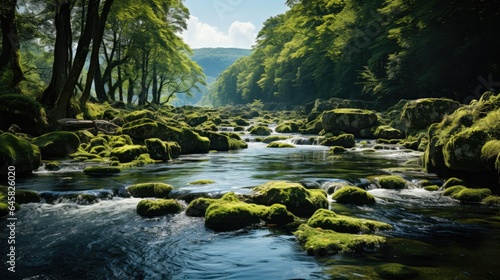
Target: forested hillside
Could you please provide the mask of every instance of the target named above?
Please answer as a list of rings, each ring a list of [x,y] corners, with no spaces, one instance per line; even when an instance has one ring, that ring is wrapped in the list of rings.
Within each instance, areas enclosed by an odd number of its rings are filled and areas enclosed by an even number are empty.
[[[288,0],[286,4],[292,7],[287,13],[268,19],[258,35],[258,40],[253,53],[250,57],[239,60],[221,75],[211,94],[212,103],[219,105],[249,103],[257,99],[267,102],[273,101],[299,104],[319,98],[327,99],[332,97],[369,100],[381,100],[395,103],[401,99],[414,99],[424,97],[448,97],[464,103],[476,98],[485,90],[493,90],[500,85],[500,77],[498,44],[500,35],[497,29],[500,24],[500,2],[465,0],[443,1],[434,0],[426,1],[378,0],[371,1],[349,0]]]
[[[199,89],[193,91],[191,95],[179,95],[173,104],[181,105],[192,104],[211,105],[209,100],[206,98],[202,101],[203,97],[208,97],[208,89],[213,83],[219,75],[222,72],[230,66],[237,60],[242,57],[251,55],[251,50],[234,48],[201,48],[199,49],[194,49],[192,59],[202,68],[205,75],[207,85],[200,85]]]

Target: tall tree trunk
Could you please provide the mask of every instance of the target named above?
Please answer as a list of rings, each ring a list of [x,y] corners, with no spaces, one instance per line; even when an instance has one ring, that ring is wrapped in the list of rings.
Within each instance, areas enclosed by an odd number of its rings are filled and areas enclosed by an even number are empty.
[[[71,56],[72,34],[70,17],[71,19],[71,5],[70,1],[56,1],[55,23],[56,31],[56,37],[54,53],[54,59],[51,82],[42,95],[41,102],[50,107],[54,106],[61,92],[70,70],[72,57]]]
[[[152,89],[152,98],[153,98],[152,102],[158,104],[160,103],[156,101],[159,100],[158,84],[157,69],[157,65],[155,62],[153,65],[153,77],[152,84],[153,82]]]
[[[107,97],[105,93],[104,86],[102,83],[102,79],[101,72],[99,68],[99,53],[101,45],[104,32],[105,26],[111,7],[113,3],[113,0],[106,0],[100,15],[96,15],[97,19],[92,22],[92,30],[94,30],[92,42],[92,50],[89,69],[87,74],[86,85],[80,100],[82,107],[84,107],[90,95],[92,85],[92,81],[95,80],[96,87],[95,87],[98,100],[102,102],[107,100]]]
[[[134,80],[131,78],[129,78],[128,81],[128,85],[127,100],[127,104],[130,105],[132,104],[132,102],[134,94]]]
[[[51,112],[52,117],[56,120],[66,117],[68,112],[69,107],[72,96],[88,55],[90,45],[92,38],[92,28],[96,23],[98,19],[98,12],[100,0],[89,0],[88,4],[87,17],[84,31],[80,36],[77,49],[71,70],[60,94],[56,102],[56,105]]]
[[[12,78],[9,86],[15,91],[19,91],[19,84],[24,78],[24,74],[20,62],[20,44],[18,36],[16,20],[16,10],[17,0],[5,0],[3,4],[2,13],[0,13],[0,17],[2,33],[2,51],[0,55],[0,73],[2,73],[9,65],[12,72]]]

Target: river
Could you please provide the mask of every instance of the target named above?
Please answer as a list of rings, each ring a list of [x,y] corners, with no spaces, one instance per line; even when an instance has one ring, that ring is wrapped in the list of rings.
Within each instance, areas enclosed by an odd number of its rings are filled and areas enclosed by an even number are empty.
[[[2,269],[0,279],[380,279],[375,269],[383,264],[398,263],[418,269],[420,273],[416,279],[497,279],[500,269],[498,258],[500,254],[500,221],[498,208],[481,205],[462,205],[438,192],[430,192],[419,188],[417,182],[422,179],[430,179],[441,185],[443,179],[421,172],[417,162],[421,153],[397,148],[378,151],[358,149],[334,158],[329,157],[328,148],[316,145],[299,145],[293,149],[270,149],[264,143],[250,142],[248,149],[199,155],[189,155],[168,163],[132,168],[112,177],[87,177],[81,173],[86,164],[64,161],[62,170],[55,172],[37,171],[33,177],[18,179],[17,188],[37,190],[51,202],[26,204],[17,212],[16,245],[16,274]],[[177,197],[183,197],[187,193],[202,193],[217,196],[229,191],[244,194],[251,192],[251,188],[271,180],[285,180],[322,187],[335,182],[344,181],[363,186],[378,199],[374,206],[347,206],[332,202],[330,208],[337,213],[383,221],[394,226],[392,231],[378,233],[387,237],[387,246],[375,252],[367,252],[357,255],[338,255],[327,257],[308,256],[301,248],[291,232],[274,228],[258,227],[231,232],[216,233],[205,228],[203,218],[188,217],[184,213],[153,219],[142,218],[134,212],[140,199],[125,196],[124,188],[132,184],[148,182],[163,182],[172,185]],[[370,179],[374,176],[390,173],[401,175],[408,180],[409,188],[400,191],[378,189]],[[49,199],[68,192],[97,194],[100,202],[89,205],[78,204],[74,201]],[[2,261],[5,266],[7,242],[1,237]],[[199,180],[214,180],[212,185],[192,185],[188,183]],[[1,220],[2,237],[8,233],[6,220]]]

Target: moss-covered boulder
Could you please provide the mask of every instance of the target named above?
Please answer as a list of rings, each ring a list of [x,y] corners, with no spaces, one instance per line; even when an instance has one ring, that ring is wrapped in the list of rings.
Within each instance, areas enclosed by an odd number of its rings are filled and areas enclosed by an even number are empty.
[[[196,217],[204,217],[206,212],[206,209],[213,203],[219,201],[216,199],[209,198],[205,198],[201,197],[203,198],[197,198],[190,202],[187,208],[186,213],[187,216]]]
[[[467,187],[460,185],[456,185],[446,188],[443,192],[443,196],[452,196],[456,194],[462,190],[467,189]]]
[[[333,154],[332,155],[345,153],[347,151],[346,148],[345,148],[341,146],[332,146],[329,150],[329,154]]]
[[[16,198],[16,202],[20,204],[33,203],[37,203],[41,201],[41,197],[39,193],[34,191],[26,190],[22,190],[16,189],[16,193],[15,198]]]
[[[423,187],[424,190],[431,191],[437,191],[441,188],[437,185],[429,185],[431,186],[427,186]]]
[[[365,190],[358,187],[352,186],[345,186],[334,192],[332,196],[332,199],[336,200],[337,203],[358,205],[373,204],[375,203],[375,198]]]
[[[407,102],[401,115],[401,119],[405,125],[408,134],[428,128],[431,124],[440,122],[445,116],[450,114],[460,107],[459,102],[443,98],[425,98]]]
[[[138,204],[136,208],[137,213],[141,216],[150,218],[155,217],[164,216],[170,214],[175,214],[181,212],[183,208],[181,204],[177,201],[173,199],[155,199],[153,200],[149,199],[141,200]]]
[[[318,209],[308,221],[307,223],[310,227],[317,228],[327,229],[332,230],[339,233],[350,233],[354,234],[367,233],[382,230],[391,230],[392,226],[386,223],[376,221],[372,220],[355,218],[337,214],[332,211],[324,209]]]
[[[481,203],[483,199],[484,199],[492,195],[492,194],[491,190],[486,188],[478,189],[466,188],[464,188],[452,194],[451,197],[460,201],[461,203],[466,204],[474,204]]]
[[[249,147],[239,136],[235,136],[232,134],[226,134],[208,131],[197,131],[200,135],[209,139],[210,141],[210,150],[223,151],[243,149]]]
[[[0,134],[0,175],[5,176],[9,170],[9,166],[15,167],[16,175],[24,175],[31,174],[31,172],[39,167],[41,163],[41,154],[38,147],[23,139],[17,137],[9,133]]]
[[[401,264],[395,263],[385,263],[387,264],[380,265],[374,268],[376,272],[382,279],[399,280],[412,279],[419,277],[419,272],[415,269]]]
[[[70,154],[75,153],[80,145],[80,140],[76,134],[71,132],[63,131],[59,131],[57,132],[53,132],[42,135],[31,140],[32,144],[38,146],[41,152],[43,159],[64,158],[68,157]]]
[[[305,126],[300,128],[299,131],[300,133],[305,134],[318,134],[323,130],[322,119],[323,114],[320,114],[316,116],[316,114],[313,114],[317,117],[314,119],[313,119],[306,124]]]
[[[354,134],[340,134],[342,135],[330,137],[321,142],[320,144],[326,146],[340,146],[346,148],[350,148],[354,147],[356,143]]]
[[[144,146],[138,145],[126,145],[128,146],[119,147],[112,149],[110,155],[112,157],[116,157],[122,163],[126,163],[131,162],[135,160],[143,153],[147,152],[147,150]]]
[[[108,176],[116,174],[121,172],[121,170],[119,167],[111,166],[87,166],[83,171],[84,174],[90,176],[99,176],[97,177],[104,176]]]
[[[285,205],[287,209],[295,215],[303,217],[312,215],[317,209],[324,208],[328,208],[328,202],[326,194],[323,190],[310,190],[305,188],[300,184],[281,181],[273,181],[254,188],[255,193],[253,194],[251,198],[255,203],[270,206],[274,204],[280,204]]]
[[[322,116],[322,125],[326,133],[340,134],[341,132],[353,134],[359,137],[361,130],[372,127],[378,124],[378,118],[376,113],[372,111],[359,109],[342,108],[340,109],[336,109],[329,111],[324,112]]]
[[[173,186],[163,183],[142,183],[127,187],[127,191],[134,197],[146,198],[148,197],[163,198],[167,198],[169,194],[173,189]]]
[[[127,122],[132,122],[141,119],[146,119],[144,118],[150,119],[154,119],[155,117],[155,113],[149,110],[137,110],[129,113],[124,116],[124,120]]]
[[[80,142],[81,144],[86,143],[90,143],[90,141],[96,136],[89,131],[87,130],[80,130],[75,132],[74,132],[78,137],[80,140]]]
[[[296,146],[290,143],[288,143],[280,141],[276,141],[269,143],[267,146],[267,148],[296,148]]]
[[[384,125],[377,127],[377,128],[374,133],[375,138],[390,139],[402,139],[404,138],[404,134],[399,130],[395,128],[385,125]]]
[[[318,228],[313,228],[306,224],[302,224],[294,234],[299,242],[309,255],[314,256],[326,256],[341,253],[358,253],[367,250],[372,251],[386,244],[386,240],[384,237],[374,235],[360,234],[339,233],[332,230],[326,230]]]
[[[46,162],[45,165],[44,164],[46,170],[51,171],[57,171],[61,169],[61,163],[57,161],[49,161],[51,162]]]
[[[271,134],[273,132],[268,127],[260,125],[252,127],[249,129],[250,134],[260,136],[267,136]]]
[[[22,94],[5,94],[0,96],[0,130],[6,131],[14,124],[21,128],[21,132],[29,134],[34,136],[38,136],[49,131],[49,126],[45,110],[40,103],[29,97]]]
[[[273,205],[269,207],[264,215],[263,219],[264,219],[266,223],[270,224],[279,225],[285,225],[293,222],[296,218],[296,216],[291,213],[291,212],[287,210],[286,206],[279,204],[273,204]]]
[[[277,135],[272,135],[267,137],[262,140],[263,143],[270,144],[272,142],[286,140],[291,138],[291,136]]]
[[[443,153],[445,164],[449,169],[457,171],[481,171],[485,168],[481,158],[481,152],[483,145],[487,142],[488,136],[486,132],[479,130],[466,130],[451,137],[443,147]]]
[[[278,125],[275,129],[276,132],[281,133],[295,133],[299,132],[300,126],[297,122],[290,121],[286,121]]]
[[[500,174],[500,166],[496,165],[496,162],[499,157],[500,153],[500,140],[491,140],[487,142],[486,142],[481,149],[481,160],[483,164],[488,170],[496,172]]]
[[[386,176],[383,176],[378,178],[378,183],[381,188],[386,189],[402,189],[406,188],[407,184],[406,180],[400,176],[394,175],[390,175]]]
[[[448,189],[450,187],[460,185],[465,185],[465,183],[464,181],[460,179],[455,177],[450,177],[452,178],[448,178],[444,183],[441,188],[444,189]]]
[[[157,160],[168,161],[172,159],[170,147],[168,143],[158,138],[152,138],[150,139],[146,139],[144,142],[148,153],[152,159]]]

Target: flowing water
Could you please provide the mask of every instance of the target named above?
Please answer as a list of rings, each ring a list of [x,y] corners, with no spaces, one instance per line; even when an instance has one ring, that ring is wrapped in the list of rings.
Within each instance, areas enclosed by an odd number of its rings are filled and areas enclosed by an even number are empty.
[[[498,208],[476,205],[466,206],[442,196],[441,192],[428,192],[418,187],[417,180],[430,179],[441,185],[443,180],[419,171],[418,164],[419,153],[396,148],[378,151],[358,149],[334,158],[329,157],[327,148],[315,145],[299,145],[294,149],[269,149],[263,143],[251,142],[248,149],[236,151],[184,156],[172,162],[129,169],[116,176],[96,178],[83,175],[82,170],[86,165],[68,161],[63,163],[63,169],[57,172],[37,171],[34,177],[17,180],[18,188],[40,191],[46,202],[22,205],[22,210],[17,212],[16,255],[16,274],[8,272],[2,267],[0,279],[380,279],[376,269],[386,263],[399,263],[419,270],[419,279],[496,279],[500,273],[500,223]],[[378,199],[374,206],[346,206],[332,202],[330,207],[337,213],[383,221],[395,226],[392,231],[379,233],[387,238],[387,245],[379,250],[356,255],[338,255],[327,257],[308,256],[301,248],[291,232],[274,228],[258,227],[231,232],[216,233],[205,228],[203,218],[188,217],[184,213],[153,219],[142,218],[134,212],[140,199],[127,197],[123,188],[133,184],[147,182],[165,182],[175,187],[174,194],[181,198],[190,193],[217,196],[229,191],[244,194],[251,192],[251,188],[271,180],[286,180],[324,188],[335,182],[347,182],[365,187]],[[390,173],[402,175],[409,183],[409,188],[399,191],[378,189],[371,177]],[[57,198],[66,193],[92,193],[100,198],[98,203],[84,205]],[[6,262],[6,221],[2,219],[2,264]],[[214,185],[192,185],[188,183],[198,180],[214,180]]]

